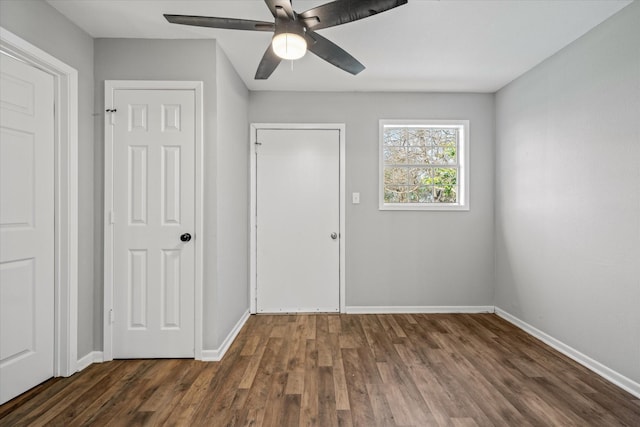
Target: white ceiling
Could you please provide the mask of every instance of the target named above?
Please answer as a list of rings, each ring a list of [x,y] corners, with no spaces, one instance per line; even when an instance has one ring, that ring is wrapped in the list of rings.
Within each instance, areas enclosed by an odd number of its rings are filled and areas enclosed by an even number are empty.
[[[228,17],[272,21],[272,16],[262,0],[48,0],[46,1],[95,38],[216,38],[249,89],[254,90],[339,91],[441,91],[494,92],[582,35],[630,3],[630,0],[505,0],[494,1],[474,0],[409,0],[408,4],[360,21],[317,31],[339,45],[365,65],[366,69],[356,77],[344,72],[309,53],[292,65],[285,60],[267,81],[258,81],[253,79],[258,64],[271,38],[272,33],[202,28],[170,24],[163,18],[162,13]],[[295,11],[301,12],[329,1],[298,0],[293,2]]]

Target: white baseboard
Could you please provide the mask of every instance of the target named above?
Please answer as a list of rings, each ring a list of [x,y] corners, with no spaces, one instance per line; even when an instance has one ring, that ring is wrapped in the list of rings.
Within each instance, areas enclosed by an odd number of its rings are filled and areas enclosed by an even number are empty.
[[[231,345],[250,316],[250,312],[248,309],[241,317],[234,327],[227,336],[223,342],[218,349],[212,350],[203,350],[201,361],[220,361]]]
[[[94,363],[102,363],[104,359],[103,358],[103,351],[92,351],[77,361],[77,372],[81,371],[89,366]]]
[[[415,314],[432,313],[434,314],[439,313],[443,314],[448,313],[494,313],[494,306],[347,306],[344,311],[348,314],[402,314],[417,313]]]
[[[621,388],[639,398],[640,398],[640,384],[613,370],[575,349],[505,311],[495,306],[495,313],[502,318],[542,341],[556,350],[577,362]]]
[[[239,320],[218,349],[214,350],[203,350],[201,360],[206,361],[220,361],[250,316],[249,310],[247,310]],[[102,363],[104,360],[102,351],[92,351],[77,361],[77,372],[81,371],[94,363]]]

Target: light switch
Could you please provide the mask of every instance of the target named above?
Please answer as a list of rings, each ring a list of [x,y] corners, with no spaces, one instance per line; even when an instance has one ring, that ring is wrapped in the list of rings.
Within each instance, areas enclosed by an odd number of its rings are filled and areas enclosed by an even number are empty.
[[[356,192],[352,193],[352,203],[355,204],[359,204],[360,202],[360,193]]]

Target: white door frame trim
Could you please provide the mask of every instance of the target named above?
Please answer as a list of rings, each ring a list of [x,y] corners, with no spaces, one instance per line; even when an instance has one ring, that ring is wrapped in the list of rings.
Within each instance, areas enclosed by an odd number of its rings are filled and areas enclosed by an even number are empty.
[[[119,89],[166,90],[193,90],[195,95],[195,226],[193,242],[195,246],[194,332],[194,358],[202,361],[203,341],[203,134],[203,81],[132,81],[106,80],[105,85],[105,109],[117,108],[113,103],[115,91]],[[110,124],[111,114],[105,114],[105,176],[104,247],[104,309],[103,324],[104,328],[103,357],[105,361],[113,360],[113,330],[110,313],[113,307],[113,225],[110,217],[113,210],[113,128]]]
[[[54,206],[55,272],[54,323],[54,376],[69,376],[77,371],[78,264],[78,73],[75,69],[0,26],[0,50],[53,76],[54,80],[54,101],[55,105],[54,132]]]
[[[257,311],[257,241],[256,224],[257,212],[256,207],[257,188],[256,184],[257,174],[256,153],[255,149],[257,141],[257,130],[262,129],[333,129],[339,131],[339,176],[339,204],[340,208],[339,217],[340,225],[339,254],[339,305],[340,313],[345,313],[346,308],[345,257],[346,235],[345,231],[346,205],[346,173],[345,124],[325,123],[251,123],[250,128],[250,235],[250,312],[255,315]]]

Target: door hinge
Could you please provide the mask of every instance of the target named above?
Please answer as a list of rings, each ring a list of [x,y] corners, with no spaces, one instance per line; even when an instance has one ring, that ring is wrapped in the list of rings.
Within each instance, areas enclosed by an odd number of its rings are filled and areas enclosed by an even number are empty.
[[[105,111],[108,113],[110,113],[110,125],[115,125],[115,115],[114,113],[118,110],[114,108],[110,108],[112,109],[106,109]]]
[[[115,213],[112,211],[110,211],[109,216],[109,223],[111,224],[115,224]]]
[[[255,146],[255,151],[257,154],[258,150],[258,147],[262,145],[262,143],[256,141],[254,144]]]
[[[114,314],[113,309],[110,309],[109,312],[109,323],[112,324],[114,323]]]

